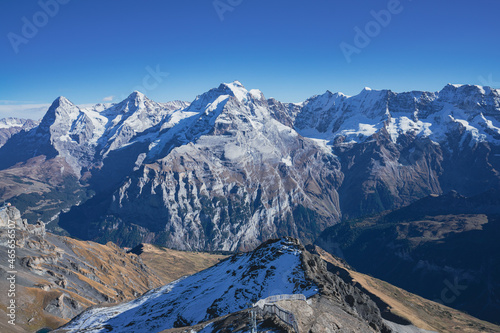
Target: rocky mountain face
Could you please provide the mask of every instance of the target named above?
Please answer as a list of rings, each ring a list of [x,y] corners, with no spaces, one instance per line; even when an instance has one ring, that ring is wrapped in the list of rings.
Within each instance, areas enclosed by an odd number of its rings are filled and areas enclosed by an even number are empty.
[[[488,87],[449,85],[437,93],[421,92],[395,93],[388,90],[376,91],[365,89],[358,95],[352,97],[328,92],[323,95],[314,97],[305,102],[300,112],[295,116],[294,126],[301,135],[328,141],[342,164],[342,173],[346,176],[339,190],[343,218],[356,217],[404,206],[429,194],[440,194],[454,189],[465,195],[478,194],[486,189],[499,187],[500,144],[500,91]]]
[[[357,287],[370,296],[380,309],[382,317],[388,319],[384,322],[397,332],[416,332],[415,327],[411,328],[407,323],[411,323],[418,328],[428,331],[445,333],[450,332],[495,332],[500,330],[499,326],[480,320],[467,314],[421,297],[383,281],[356,271],[341,258],[334,256],[317,246],[310,245],[306,247],[310,253],[318,255],[324,261],[329,272],[341,276],[343,280],[347,281]],[[395,321],[401,324],[396,325]]]
[[[257,329],[275,332],[294,332],[293,328],[274,315],[258,311],[259,304],[275,305],[293,315],[300,332],[407,332],[416,333],[437,332],[500,332],[500,327],[480,321],[467,315],[421,298],[370,277],[355,272],[348,266],[319,248],[308,247],[309,251],[301,245],[299,241],[291,238],[266,241],[253,251],[234,255],[205,270],[151,291],[133,301],[110,307],[95,307],[87,310],[59,329],[56,332],[214,332],[249,332],[250,309],[256,313]],[[267,297],[294,293],[303,295],[308,299],[270,301]]]
[[[358,95],[352,97],[328,92],[299,104],[282,103],[274,99],[266,99],[260,91],[247,89],[236,81],[211,90],[199,96],[192,102],[155,103],[136,91],[121,103],[81,108],[61,97],[54,102],[38,127],[12,136],[0,150],[0,192],[4,198],[12,198],[22,210],[44,220],[55,218],[60,210],[73,208],[59,217],[59,224],[72,235],[102,242],[112,240],[122,245],[134,246],[142,242],[152,242],[180,249],[234,250],[255,248],[262,240],[289,234],[310,243],[326,228],[346,219],[404,206],[430,194],[441,194],[453,189],[470,196],[500,185],[500,91],[486,87],[449,85],[438,92],[418,92],[398,93],[365,89]],[[34,169],[47,171],[35,174]]]
[[[114,193],[109,212],[125,222],[140,221],[139,225],[155,233],[154,237],[175,248],[184,243],[185,248],[234,250],[240,248],[254,248],[262,240],[279,234],[290,235],[311,240],[321,230],[340,219],[336,189],[342,180],[339,170],[340,166],[331,153],[323,150],[311,140],[301,137],[292,129],[281,124],[268,112],[267,101],[260,95],[243,92],[243,88],[233,85],[218,88],[231,95],[215,94],[216,99],[202,96],[192,104],[189,111],[201,106],[205,111],[198,113],[173,140],[189,142],[163,152],[159,157],[151,154],[140,168]],[[145,204],[161,207],[144,214],[138,213]],[[160,226],[156,221],[164,221]],[[241,88],[242,96],[237,95]]]
[[[4,319],[0,323],[0,332],[35,332],[43,328],[54,329],[65,323],[91,305],[107,303],[116,303],[135,298],[150,289],[162,285],[162,281],[134,254],[128,254],[122,249],[111,243],[103,245],[92,242],[85,242],[66,237],[58,236],[46,232],[44,223],[30,224],[21,218],[20,211],[12,206],[0,208],[0,256],[5,259],[0,264],[0,291],[6,296],[9,288],[8,272],[13,270],[8,265],[9,238],[10,230],[15,230],[15,254],[16,316],[16,326],[8,325]],[[5,311],[10,299],[5,296],[1,300],[0,312],[7,318]],[[13,229],[8,224],[15,225]]]
[[[429,196],[398,210],[338,224],[325,230],[317,240],[317,244],[331,252],[343,257],[354,267],[360,271],[369,274],[412,292],[445,305],[465,311],[479,318],[498,323],[500,283],[498,234],[500,234],[500,195],[498,190],[492,190],[472,197],[465,197],[453,192],[440,196]]]
[[[124,147],[119,154],[136,157],[132,172],[128,174],[118,187],[98,200],[89,202],[62,219],[61,225],[72,233],[99,240],[113,239],[122,244],[135,244],[146,241],[183,249],[216,249],[229,250],[253,248],[262,240],[278,235],[293,235],[310,241],[324,228],[340,220],[337,189],[343,178],[339,171],[340,165],[332,153],[312,140],[298,135],[296,131],[275,119],[267,101],[259,91],[248,91],[238,82],[230,84],[224,84],[200,96],[185,109],[174,112],[153,130],[137,137],[130,147]],[[73,222],[89,210],[95,212],[100,209],[100,216],[93,215],[79,224],[89,227],[76,230]],[[112,160],[101,169],[116,169]],[[147,148],[143,142],[151,142]]]
[[[93,196],[103,182],[94,178],[90,185],[91,169],[95,173],[100,171],[108,154],[128,144],[130,138],[141,132],[154,126],[173,110],[187,106],[184,102],[155,103],[149,100],[141,93],[135,91],[124,101],[115,105],[99,104],[85,108],[80,108],[63,97],[57,98],[52,104],[38,126],[14,135],[0,150],[1,159],[0,164],[1,171],[0,193],[3,199],[8,199],[18,207],[31,220],[41,219],[47,223],[57,217],[61,211],[84,202]],[[125,167],[114,176],[119,179],[131,171]],[[113,177],[104,174],[109,186],[114,186]],[[123,161],[117,158],[111,164],[123,165]]]

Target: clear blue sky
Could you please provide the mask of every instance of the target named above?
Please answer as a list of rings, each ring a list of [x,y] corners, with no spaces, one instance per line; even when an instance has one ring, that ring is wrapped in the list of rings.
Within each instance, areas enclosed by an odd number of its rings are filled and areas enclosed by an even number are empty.
[[[114,103],[142,84],[150,69],[170,73],[157,82],[150,78],[143,92],[154,100],[162,102],[175,99],[191,101],[197,95],[223,82],[239,80],[248,88],[260,88],[267,97],[274,97],[284,101],[298,102],[327,90],[356,94],[365,86],[377,89],[387,88],[396,91],[419,90],[439,91],[446,83],[460,83],[500,85],[500,0],[456,0],[452,1],[426,0],[401,0],[396,14],[391,14],[391,22],[370,33],[375,36],[347,61],[340,47],[342,42],[355,46],[355,27],[365,30],[366,25],[375,19],[370,12],[386,9],[394,0],[289,0],[285,1],[259,0],[219,0],[218,4],[238,4],[222,14],[222,21],[212,0],[148,0],[144,1],[64,0],[54,17],[41,15],[42,8],[37,1],[3,0],[0,15],[0,104],[49,103],[60,94],[79,104],[101,102],[105,97],[114,96]],[[13,50],[11,39],[14,34],[23,38],[23,16],[31,23],[38,19],[38,32],[17,45],[18,53]]]

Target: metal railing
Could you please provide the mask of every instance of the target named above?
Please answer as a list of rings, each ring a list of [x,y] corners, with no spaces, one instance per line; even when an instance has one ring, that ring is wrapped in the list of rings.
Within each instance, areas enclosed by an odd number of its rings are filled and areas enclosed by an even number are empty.
[[[291,326],[296,333],[299,333],[299,330],[297,322],[295,317],[293,313],[282,308],[275,304],[265,304],[262,310],[261,311],[265,314],[274,314],[280,319],[287,324]]]
[[[290,295],[285,294],[281,295],[268,296],[266,299],[262,299],[252,305],[257,308],[264,314],[275,314],[279,318],[285,323],[292,327],[295,332],[299,333],[298,325],[294,314],[290,311],[285,310],[274,303],[285,300],[298,300],[307,301],[306,297],[302,294],[294,294]]]
[[[261,299],[253,305],[262,308],[265,304],[270,303],[274,303],[279,301],[288,300],[301,300],[306,301],[306,297],[302,294],[281,294],[283,295],[278,295],[270,296],[264,299]]]

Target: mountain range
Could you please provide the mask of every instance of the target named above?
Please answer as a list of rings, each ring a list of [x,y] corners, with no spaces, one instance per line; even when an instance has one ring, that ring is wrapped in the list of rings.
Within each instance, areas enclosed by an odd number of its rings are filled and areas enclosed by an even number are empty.
[[[122,102],[114,105],[99,104],[83,110],[62,97],[54,102],[38,126],[9,140],[0,151],[3,167],[10,176],[20,169],[44,168],[43,174],[33,180],[56,185],[47,191],[68,195],[60,204],[79,203],[94,195],[96,199],[87,201],[81,209],[95,211],[93,216],[78,222],[92,232],[76,230],[63,218],[60,224],[78,237],[96,239],[112,230],[112,240],[131,245],[142,240],[153,240],[166,245],[183,248],[230,249],[251,247],[274,235],[292,235],[311,240],[326,227],[335,224],[343,217],[361,215],[401,206],[427,194],[458,188],[467,194],[482,189],[481,182],[494,186],[498,180],[496,169],[500,155],[496,154],[499,136],[498,117],[499,94],[497,90],[474,86],[447,86],[438,93],[396,93],[364,89],[359,95],[352,97],[328,92],[299,104],[288,104],[265,98],[259,90],[246,90],[239,82],[221,85],[198,97],[192,103],[176,102],[162,104],[151,101],[137,91]],[[40,207],[40,197],[32,198],[25,192],[20,201],[32,201]],[[473,155],[477,170],[473,170],[462,156]],[[129,239],[120,240],[125,232]]]
[[[325,229],[341,221],[404,206],[431,194],[441,194],[453,190],[465,195],[474,195],[490,188],[498,188],[500,179],[500,90],[485,87],[466,85],[448,85],[438,92],[420,92],[396,93],[389,90],[376,91],[366,88],[356,96],[327,92],[300,103],[284,103],[264,96],[259,90],[247,90],[239,81],[214,87],[191,102],[156,103],[137,91],[120,103],[78,107],[62,96],[56,99],[40,122],[11,136],[0,149],[0,195],[12,202],[31,220],[53,221],[47,226],[51,230],[99,242],[113,241],[120,245],[134,246],[145,241],[180,249],[231,250],[255,248],[264,239],[289,235],[310,243]]]
[[[500,307],[498,296],[500,281],[497,266],[500,176],[500,90],[487,87],[449,84],[437,92],[396,92],[366,88],[355,96],[327,92],[300,103],[283,103],[235,81],[207,91],[191,102],[155,103],[137,90],[120,103],[78,106],[62,96],[56,99],[39,122],[12,118],[0,120],[0,197],[20,209],[7,208],[19,225],[23,300],[36,300],[29,315],[22,318],[26,327],[56,327],[78,314],[64,330],[76,331],[85,326],[124,331],[129,324],[136,329],[158,330],[189,326],[195,331],[236,330],[248,317],[245,304],[279,292],[306,294],[310,303],[280,303],[280,307],[297,314],[300,328],[320,331],[329,325],[385,332],[462,331],[495,330],[499,329],[437,304],[416,297],[375,278],[496,323]],[[256,251],[235,255],[208,270],[176,281],[114,308],[83,310],[90,305],[128,301],[149,289],[200,270],[218,261],[219,257],[197,254],[201,249],[226,254],[238,251]],[[315,244],[348,261],[360,273],[318,248],[306,247],[318,253],[331,264],[321,263],[293,239],[265,242],[283,236],[297,237],[305,244]],[[260,317],[261,329],[285,329],[271,317]],[[323,323],[302,314],[312,312],[317,319],[334,311],[337,316]],[[194,252],[171,252],[145,243]],[[113,261],[124,263],[124,276],[119,267],[105,265]],[[203,307],[193,307],[192,298],[205,302]],[[171,297],[185,300],[172,307]],[[137,284],[137,295],[126,283]],[[128,255],[120,247],[134,248]],[[21,214],[33,224],[20,221]],[[232,280],[233,289],[224,285]]]

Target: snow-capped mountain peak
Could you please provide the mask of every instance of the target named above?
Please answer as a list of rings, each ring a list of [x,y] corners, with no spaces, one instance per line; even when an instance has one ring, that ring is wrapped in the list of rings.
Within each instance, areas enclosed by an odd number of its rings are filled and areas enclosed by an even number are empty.
[[[234,80],[231,84],[235,85],[236,86],[242,87],[244,88],[243,84],[239,81],[238,80]]]
[[[62,102],[63,103],[67,103],[72,105],[75,103],[73,103],[68,99],[64,96],[59,96],[58,100]]]
[[[231,95],[241,102],[246,102],[248,99],[249,92],[248,91],[239,81],[235,81],[231,83],[225,83],[221,84],[220,88],[226,88],[230,90],[230,95]]]
[[[128,96],[126,100],[143,100],[147,98],[142,92],[135,90],[137,91],[134,91]]]
[[[498,89],[494,89],[490,87],[486,86],[473,85],[451,84],[447,84],[442,90],[438,92],[439,99],[444,99],[457,100],[465,98],[470,99],[477,99],[483,96],[489,97],[489,95],[499,97]]]
[[[65,97],[63,96],[59,96],[54,100],[49,109],[53,107],[57,108],[62,107],[71,107],[75,105],[74,103],[73,103]]]
[[[256,100],[264,100],[265,98],[263,94],[260,90],[256,89],[247,90],[240,81],[235,81],[231,83],[224,83],[218,88],[224,87],[230,90],[230,95],[234,97],[241,103],[245,103],[249,101]]]
[[[79,108],[66,98],[62,96],[55,99],[42,119],[40,124],[40,128],[46,130],[57,122],[63,125],[69,125],[71,120],[77,117],[79,112],[80,112]]]
[[[127,113],[131,112],[132,113],[138,110],[146,108],[145,107],[145,103],[150,102],[150,100],[142,93],[138,91],[133,91],[125,100],[115,105],[118,107],[112,108],[110,108],[118,111],[119,109],[120,113]]]
[[[57,107],[60,106],[73,106],[74,104],[65,97],[63,96],[58,96],[60,97],[56,98],[52,104],[53,106],[56,105]]]
[[[187,110],[194,112],[204,111],[208,105],[212,105],[212,108],[216,107],[212,104],[217,101],[225,101],[229,98],[233,98],[239,102],[244,104],[252,100],[260,100],[264,99],[263,93],[256,89],[249,91],[238,81],[235,81],[231,83],[222,83],[216,88],[212,89],[205,93],[196,97],[196,98],[190,105]]]

